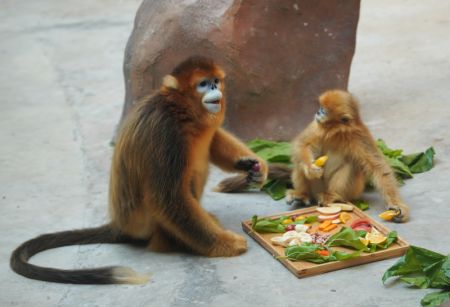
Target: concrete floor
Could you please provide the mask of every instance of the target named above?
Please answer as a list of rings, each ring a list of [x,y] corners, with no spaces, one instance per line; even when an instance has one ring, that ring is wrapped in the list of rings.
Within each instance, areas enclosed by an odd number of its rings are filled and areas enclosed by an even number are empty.
[[[53,0],[29,1],[3,0],[0,5],[0,94],[0,170],[0,294],[0,306],[351,306],[417,306],[427,290],[410,290],[400,284],[385,288],[381,283],[381,275],[396,260],[388,260],[298,280],[250,238],[248,252],[242,256],[229,259],[211,259],[177,254],[161,255],[125,246],[106,246],[71,247],[45,252],[33,258],[32,263],[64,268],[117,264],[130,266],[141,272],[154,273],[151,283],[140,286],[77,286],[46,283],[26,279],[13,273],[8,266],[9,253],[21,242],[41,233],[97,225],[106,221],[107,186],[111,149],[108,143],[120,113],[124,93],[121,67],[124,48],[139,1],[83,0],[70,2]],[[361,100],[363,114],[375,136],[384,138],[390,144],[412,153],[433,145],[437,152],[436,167],[430,172],[418,175],[400,190],[412,209],[412,219],[408,224],[390,226],[411,243],[445,253],[450,253],[449,159],[450,151],[450,106],[448,99],[450,92],[450,4],[446,1],[384,1],[363,1],[358,34],[358,44],[351,75],[350,88]],[[240,222],[256,213],[263,215],[289,209],[283,202],[274,202],[262,194],[221,195],[210,190],[224,175],[213,168],[203,202],[206,208],[216,214],[228,228],[240,232]],[[375,216],[382,211],[382,203],[375,193],[366,196],[373,203],[369,214]]]

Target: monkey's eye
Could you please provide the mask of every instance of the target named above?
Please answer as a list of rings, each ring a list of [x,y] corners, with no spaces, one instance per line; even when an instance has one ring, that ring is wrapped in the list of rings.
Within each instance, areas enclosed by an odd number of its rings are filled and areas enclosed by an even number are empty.
[[[203,80],[199,83],[198,83],[197,87],[197,91],[201,93],[205,93],[207,91],[209,82],[207,80]]]
[[[349,122],[349,118],[347,117],[342,117],[341,120],[341,122],[345,124]]]
[[[214,82],[216,85],[220,83],[218,82],[220,82],[218,78],[216,78],[215,77]]]

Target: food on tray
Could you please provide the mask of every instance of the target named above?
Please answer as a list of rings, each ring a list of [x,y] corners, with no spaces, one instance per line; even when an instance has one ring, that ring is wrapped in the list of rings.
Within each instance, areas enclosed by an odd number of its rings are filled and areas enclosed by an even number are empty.
[[[252,230],[261,233],[280,233],[280,236],[275,236],[270,239],[271,243],[275,245],[284,247],[285,257],[292,261],[298,261],[302,260],[317,263],[321,263],[351,259],[357,257],[362,253],[371,253],[381,249],[385,249],[392,245],[397,239],[397,233],[393,231],[386,235],[382,233],[372,225],[370,219],[364,218],[354,218],[358,216],[348,212],[347,204],[342,204],[344,207],[339,206],[323,207],[315,209],[320,215],[300,215],[296,214],[280,216],[275,218],[259,218],[255,215],[252,220]],[[336,247],[342,247],[355,251],[350,253],[333,249]],[[350,227],[345,226],[345,224],[350,225]]]
[[[340,211],[341,213],[341,207],[335,206],[331,207],[319,207],[315,210],[318,212],[322,215],[334,215],[339,213]]]
[[[349,213],[345,212],[342,212],[339,217],[339,218],[344,225],[347,221],[348,221],[352,219],[352,217]]]
[[[351,228],[354,230],[362,230],[370,233],[372,226],[369,220],[365,219],[357,219],[351,224]]]
[[[278,236],[271,238],[271,242],[276,245],[284,246],[284,247],[288,246],[297,245],[303,243],[309,243],[313,241],[311,235],[305,232],[309,228],[307,227],[296,227],[299,226],[305,226],[303,225],[296,225],[295,230],[291,230],[286,232],[281,236]]]
[[[334,214],[336,215],[319,215],[318,217],[319,221],[333,220],[337,218],[339,218],[339,214]]]
[[[365,237],[365,239],[369,241],[369,243],[375,244],[379,244],[384,243],[387,239],[388,238],[381,233],[375,228],[373,227],[370,233],[368,232]]]
[[[342,211],[349,211],[349,212],[353,211],[354,206],[350,204],[340,203],[333,203],[328,206],[333,207],[340,207]]]

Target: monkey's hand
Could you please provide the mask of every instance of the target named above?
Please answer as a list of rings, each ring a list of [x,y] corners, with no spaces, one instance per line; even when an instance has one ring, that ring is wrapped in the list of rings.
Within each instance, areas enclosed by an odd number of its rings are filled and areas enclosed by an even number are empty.
[[[238,170],[247,172],[247,181],[250,186],[255,186],[259,187],[263,184],[267,177],[268,169],[267,165],[264,161],[253,158],[242,158],[237,161],[234,167]]]
[[[304,166],[304,172],[307,179],[311,180],[316,179],[320,179],[323,175],[324,171],[323,167],[319,167],[317,166],[313,163],[312,163],[308,165],[306,163]]]
[[[397,204],[395,205],[388,205],[388,210],[393,210],[397,212],[397,214],[392,220],[393,222],[398,223],[403,223],[408,221],[409,217],[409,209],[407,205],[401,202],[397,202]]]

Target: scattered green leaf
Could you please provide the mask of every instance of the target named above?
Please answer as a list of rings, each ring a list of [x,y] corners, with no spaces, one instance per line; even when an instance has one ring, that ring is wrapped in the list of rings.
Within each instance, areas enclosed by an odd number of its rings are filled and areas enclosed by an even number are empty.
[[[369,209],[369,205],[366,201],[362,200],[356,200],[355,202],[354,200],[354,205],[363,211],[367,210]]]
[[[445,290],[440,292],[435,292],[427,294],[421,301],[422,306],[439,306],[450,299],[450,254],[446,256],[426,249],[415,246],[411,246],[403,257],[402,257],[392,266],[385,272],[382,278],[383,283],[392,276],[400,276],[401,281],[418,288],[439,288]]]
[[[283,181],[278,179],[274,179],[272,180],[268,180],[261,189],[263,191],[270,195],[274,200],[279,200],[285,197],[287,188],[287,184]]]

